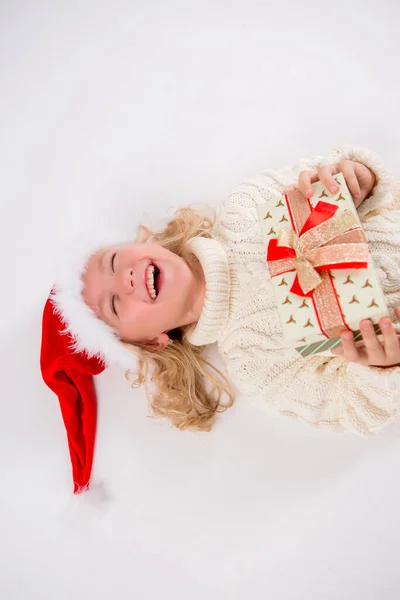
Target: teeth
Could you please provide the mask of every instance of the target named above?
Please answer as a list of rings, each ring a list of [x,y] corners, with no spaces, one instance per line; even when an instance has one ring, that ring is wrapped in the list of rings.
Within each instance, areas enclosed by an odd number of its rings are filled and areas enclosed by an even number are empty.
[[[146,272],[146,283],[149,294],[152,299],[156,299],[157,295],[154,286],[154,272],[155,268],[153,265],[149,265],[149,266]]]

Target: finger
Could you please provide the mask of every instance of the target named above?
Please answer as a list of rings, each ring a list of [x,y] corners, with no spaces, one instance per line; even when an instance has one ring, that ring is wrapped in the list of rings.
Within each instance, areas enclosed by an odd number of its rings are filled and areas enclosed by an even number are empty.
[[[381,319],[379,324],[382,332],[384,348],[387,360],[389,364],[397,364],[400,360],[400,347],[398,338],[394,327],[389,317],[384,317],[386,318]]]
[[[395,309],[395,313],[398,320],[399,319],[400,321],[400,307],[396,307]]]
[[[385,362],[385,354],[384,349],[376,334],[375,330],[370,320],[363,320],[360,324],[360,329],[364,343],[365,347],[365,351],[368,357],[369,364],[373,364],[377,365]]]
[[[343,352],[343,356],[348,360],[352,362],[360,362],[361,357],[358,349],[354,341],[354,338],[352,332],[348,331],[341,335]]]
[[[343,161],[339,163],[339,167],[345,179],[351,193],[354,199],[359,199],[361,196],[361,192],[359,184],[354,168],[354,164],[350,161]]]
[[[327,165],[322,167],[318,171],[318,175],[320,180],[323,184],[329,191],[332,195],[338,192],[340,188],[333,176],[337,171],[336,165]]]
[[[344,351],[343,349],[343,345],[341,344],[335,347],[330,350],[332,354],[339,356],[343,355]]]
[[[301,192],[305,197],[310,198],[314,195],[314,191],[311,184],[319,180],[318,175],[315,171],[307,170],[309,171],[304,171],[300,173],[299,180],[299,188]]]

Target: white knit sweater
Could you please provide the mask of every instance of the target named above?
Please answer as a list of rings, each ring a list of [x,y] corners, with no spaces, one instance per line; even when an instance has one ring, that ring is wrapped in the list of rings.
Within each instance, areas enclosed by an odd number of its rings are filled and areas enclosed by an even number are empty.
[[[206,279],[206,297],[200,320],[188,335],[191,343],[201,346],[217,342],[231,379],[239,391],[264,410],[271,410],[319,427],[336,431],[350,431],[363,435],[373,434],[392,421],[396,415],[400,398],[400,367],[381,369],[347,362],[343,357],[312,356],[304,359],[284,341],[274,293],[265,260],[265,247],[262,241],[256,210],[257,205],[280,193],[285,186],[296,182],[301,171],[348,158],[362,162],[375,173],[377,180],[372,196],[363,202],[358,211],[372,251],[389,307],[400,306],[400,189],[393,183],[389,174],[370,153],[344,148],[333,150],[326,158],[317,157],[278,172],[267,171],[237,188],[223,206],[214,233],[215,239],[196,238],[190,241],[191,248],[203,267]]]

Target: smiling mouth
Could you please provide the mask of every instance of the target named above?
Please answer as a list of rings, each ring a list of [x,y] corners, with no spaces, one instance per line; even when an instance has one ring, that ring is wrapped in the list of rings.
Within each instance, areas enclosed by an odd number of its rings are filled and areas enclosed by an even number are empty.
[[[158,267],[152,263],[150,263],[146,271],[145,277],[146,287],[150,297],[154,301],[157,297],[159,292],[160,286],[160,271]]]

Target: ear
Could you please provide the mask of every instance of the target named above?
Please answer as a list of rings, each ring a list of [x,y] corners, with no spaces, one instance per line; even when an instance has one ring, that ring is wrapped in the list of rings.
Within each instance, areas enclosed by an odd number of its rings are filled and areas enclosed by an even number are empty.
[[[169,344],[170,338],[166,333],[161,333],[152,339],[141,343],[140,345],[145,349],[152,352],[159,352],[165,348]]]

